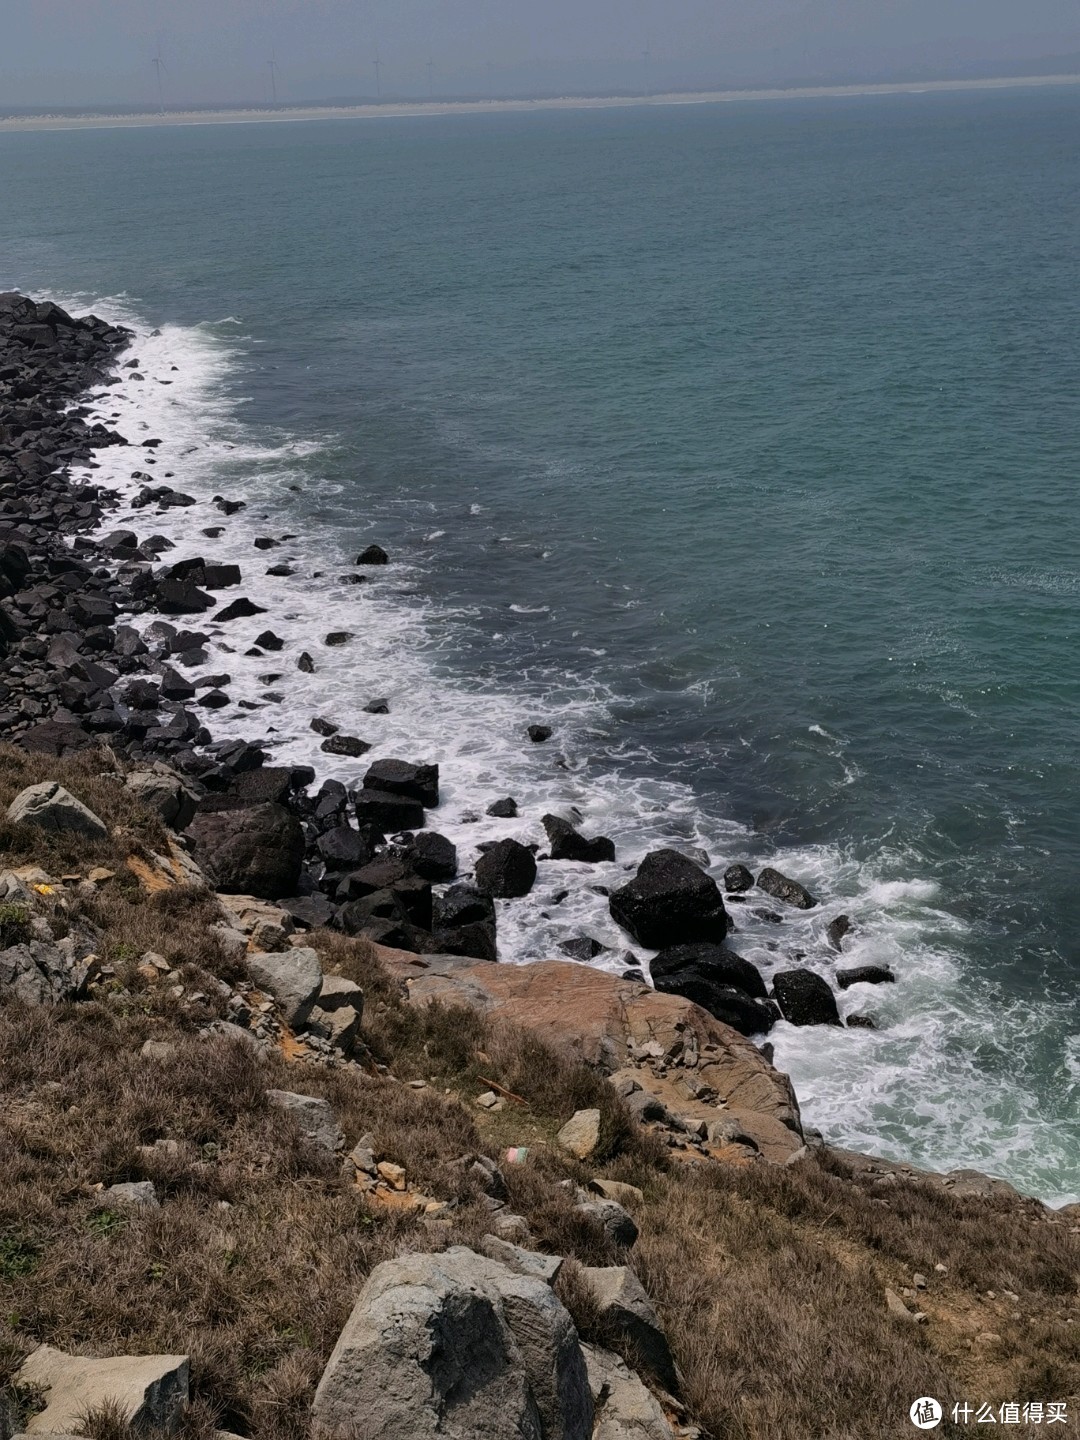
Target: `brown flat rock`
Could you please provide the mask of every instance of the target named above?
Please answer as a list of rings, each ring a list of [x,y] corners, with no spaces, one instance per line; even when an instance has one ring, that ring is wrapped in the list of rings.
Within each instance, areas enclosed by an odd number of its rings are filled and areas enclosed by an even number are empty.
[[[640,1083],[684,1119],[716,1120],[718,1111],[737,1120],[767,1159],[781,1161],[802,1145],[798,1105],[788,1077],[774,1069],[751,1042],[688,1000],[572,962],[548,961],[519,966],[479,962],[467,957],[416,955],[376,946],[384,966],[405,985],[413,1003],[463,1004],[520,1024],[556,1044],[570,1047],[609,1074],[628,1065],[628,1049],[654,1044],[663,1055],[682,1044],[697,1050],[698,1064],[691,1069],[670,1068],[664,1077],[642,1068]],[[717,1100],[690,1099],[680,1083],[684,1075],[715,1093]]]

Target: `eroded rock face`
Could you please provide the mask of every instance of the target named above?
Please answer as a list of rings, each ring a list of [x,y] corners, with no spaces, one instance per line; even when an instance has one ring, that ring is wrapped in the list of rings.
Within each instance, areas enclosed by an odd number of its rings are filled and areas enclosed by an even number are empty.
[[[610,895],[609,906],[611,916],[640,944],[651,949],[704,941],[720,944],[728,933],[729,921],[720,892],[714,880],[695,863],[674,850],[665,849],[649,853],[642,862],[634,879]]]
[[[328,1440],[349,1436],[351,1440],[592,1440],[593,1406],[584,1360],[572,1320],[547,1284],[460,1246],[438,1255],[410,1254],[377,1266],[366,1282],[320,1381],[313,1407],[316,1433]]]
[[[71,832],[97,839],[107,838],[108,831],[103,821],[92,811],[56,781],[46,781],[26,788],[17,795],[8,807],[7,818],[9,822],[30,825],[42,830],[55,833]]]
[[[296,894],[305,850],[304,833],[299,820],[280,804],[264,804],[242,809],[198,813],[188,830],[194,842],[196,859],[220,890],[271,900]]]

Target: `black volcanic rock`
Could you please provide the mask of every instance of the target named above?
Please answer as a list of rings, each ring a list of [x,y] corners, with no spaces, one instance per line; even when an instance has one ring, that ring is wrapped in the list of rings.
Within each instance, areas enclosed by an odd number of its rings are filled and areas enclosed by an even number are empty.
[[[759,875],[757,881],[758,886],[772,897],[799,909],[812,909],[819,903],[801,884],[785,876],[771,867],[766,867]]]
[[[837,1026],[841,1024],[834,995],[827,982],[814,971],[802,967],[777,973],[773,977],[774,994],[784,1018],[794,1025],[802,1026],[824,1024]]]
[[[549,814],[542,817],[542,823],[549,838],[551,859],[581,862],[591,864],[613,861],[615,857],[615,845],[609,838],[601,836],[586,840],[566,819]]]
[[[535,857],[530,849],[513,839],[505,839],[495,843],[482,854],[475,867],[476,887],[495,898],[518,898],[528,894],[535,882],[537,871]]]
[[[720,944],[727,934],[730,922],[719,890],[714,880],[696,864],[674,850],[664,849],[647,854],[633,880],[610,894],[609,903],[610,914],[639,944],[651,949],[704,941]]]

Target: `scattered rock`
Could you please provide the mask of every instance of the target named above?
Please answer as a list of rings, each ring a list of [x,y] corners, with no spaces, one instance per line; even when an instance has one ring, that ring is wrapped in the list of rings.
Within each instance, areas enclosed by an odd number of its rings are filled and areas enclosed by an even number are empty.
[[[237,618],[243,618],[266,612],[266,607],[259,606],[246,597],[239,597],[212,617],[218,622],[225,623]]]
[[[658,1401],[636,1375],[612,1352],[595,1346],[582,1344],[596,1415],[593,1440],[674,1440],[674,1433]]]
[[[505,797],[491,803],[486,809],[485,814],[495,818],[516,818],[518,814],[517,802],[512,797]]]
[[[639,1233],[638,1227],[629,1213],[621,1204],[612,1199],[599,1198],[580,1202],[574,1208],[577,1213],[592,1219],[601,1225],[613,1243],[625,1248],[631,1247],[637,1240]]]
[[[382,547],[376,544],[370,544],[357,557],[355,563],[359,565],[384,565],[388,563],[388,554]]]
[[[796,908],[804,910],[814,908],[818,902],[801,884],[785,876],[771,867],[767,867],[758,875],[757,885],[768,894]]]
[[[836,982],[840,988],[845,990],[858,983],[878,984],[883,983],[895,983],[896,976],[888,966],[867,965],[843,970],[837,970],[835,974]]]
[[[410,799],[418,802],[426,808],[435,808],[439,802],[439,766],[434,764],[416,764],[397,759],[383,759],[372,764],[364,775],[363,788]]]
[[[542,724],[530,724],[527,729],[527,733],[530,740],[534,743],[542,743],[550,739],[553,733],[552,727]]]
[[[295,1029],[303,1025],[315,1005],[320,1002],[324,982],[318,954],[311,948],[298,947],[279,953],[253,953],[246,956],[248,970],[255,984],[277,1002],[289,1027]]]
[[[178,775],[163,766],[152,770],[137,770],[129,772],[124,779],[125,786],[149,809],[156,813],[165,824],[175,831],[181,831],[190,824],[196,813],[196,796]]]
[[[598,1305],[601,1320],[608,1332],[619,1336],[634,1348],[648,1369],[669,1393],[678,1394],[679,1379],[668,1343],[652,1303],[634,1272],[625,1266],[614,1267],[583,1267],[583,1273]]]
[[[480,1251],[489,1258],[505,1265],[516,1273],[532,1277],[553,1285],[564,1263],[562,1257],[548,1255],[525,1249],[495,1235],[485,1235],[480,1242]]]
[[[720,1020],[747,1035],[767,1033],[775,1022],[775,1013],[766,1000],[766,988],[763,978],[752,964],[725,947],[709,944],[673,946],[654,956],[650,966],[654,986],[663,992],[682,995],[700,1005]]]
[[[372,749],[371,744],[357,737],[341,735],[335,733],[323,740],[320,749],[327,754],[357,758]]]
[[[891,1315],[911,1323],[915,1323],[916,1316],[908,1308],[902,1299],[891,1288],[886,1288],[885,1297],[887,1312]]]
[[[332,1153],[344,1147],[344,1139],[333,1110],[327,1101],[314,1097],[278,1090],[267,1090],[267,1099],[273,1105],[284,1110],[294,1117],[301,1131],[311,1143]]]
[[[846,914],[842,914],[829,923],[826,930],[828,940],[833,949],[839,952],[842,948],[842,942],[844,938],[853,928],[852,922]]]
[[[573,861],[590,864],[615,861],[615,844],[607,837],[585,838],[565,819],[549,814],[542,817],[542,823],[549,838],[551,859],[557,861]]]
[[[154,1185],[151,1181],[117,1183],[107,1187],[99,1193],[97,1202],[100,1208],[110,1208],[117,1205],[154,1209],[159,1209],[160,1205]]]
[[[752,888],[754,884],[754,877],[748,867],[740,863],[729,866],[723,877],[725,891],[732,894],[741,894]]]
[[[578,1110],[560,1129],[557,1136],[558,1143],[566,1150],[577,1158],[583,1160],[593,1155],[599,1146],[600,1138],[601,1116],[599,1109]]]

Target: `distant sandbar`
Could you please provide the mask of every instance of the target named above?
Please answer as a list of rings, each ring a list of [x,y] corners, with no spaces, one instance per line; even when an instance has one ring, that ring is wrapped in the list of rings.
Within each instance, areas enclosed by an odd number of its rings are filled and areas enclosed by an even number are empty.
[[[116,114],[42,114],[0,117],[0,132],[192,125],[245,124],[329,120],[347,120],[616,108],[635,106],[668,106],[807,99],[995,90],[1080,84],[1080,74],[975,79],[746,90],[711,91],[630,96],[505,99],[485,101],[429,101],[373,103],[355,105],[176,111]]]

